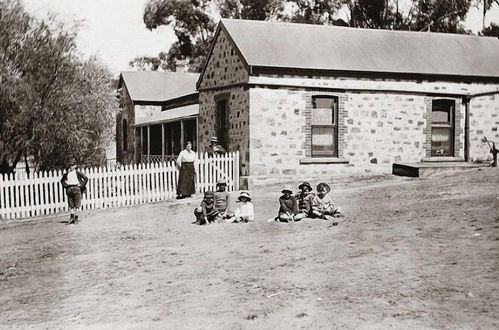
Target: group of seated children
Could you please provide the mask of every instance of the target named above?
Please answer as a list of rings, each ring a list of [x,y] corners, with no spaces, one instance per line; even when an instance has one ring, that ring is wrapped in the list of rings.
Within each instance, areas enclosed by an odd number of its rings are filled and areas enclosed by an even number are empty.
[[[308,182],[304,182],[297,187],[301,190],[294,196],[292,190],[288,189],[282,189],[283,194],[279,199],[280,208],[277,217],[273,220],[284,222],[298,221],[307,218],[318,218],[328,220],[337,217],[344,217],[334,205],[331,197],[327,195],[331,189],[327,183],[322,182],[317,185],[317,195],[313,193],[311,185]]]
[[[211,223],[219,223],[223,222],[227,223],[244,222],[250,222],[254,220],[253,204],[251,202],[251,197],[249,193],[245,191],[241,192],[238,198],[238,206],[234,212],[229,212],[230,196],[226,189],[227,185],[225,180],[221,179],[217,181],[215,192],[211,191],[206,191],[200,206],[195,209],[194,213],[196,217],[194,224],[203,225]]]
[[[335,206],[331,197],[327,195],[331,189],[327,183],[322,182],[317,185],[317,194],[312,193],[312,187],[308,182],[304,182],[298,186],[299,190],[295,196],[291,189],[282,189],[282,195],[279,199],[280,208],[277,217],[270,220],[285,222],[297,221],[307,218],[316,218],[328,220],[339,217],[343,217],[343,215]],[[222,179],[217,181],[215,192],[211,191],[206,191],[200,206],[195,209],[194,213],[196,217],[194,224],[203,225],[211,223],[225,223],[250,222],[254,220],[254,211],[249,192],[245,191],[241,192],[238,198],[238,206],[234,212],[229,212],[230,196],[226,189],[227,185],[225,180]]]

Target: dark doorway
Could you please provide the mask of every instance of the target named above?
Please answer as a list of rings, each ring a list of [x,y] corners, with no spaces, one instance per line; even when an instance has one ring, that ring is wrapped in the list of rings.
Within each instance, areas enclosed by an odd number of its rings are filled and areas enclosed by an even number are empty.
[[[161,142],[162,134],[161,125],[153,125],[149,127],[150,131],[150,142],[149,140],[150,146],[150,155],[162,155],[162,149],[161,151],[162,145],[162,140]]]
[[[217,101],[216,112],[216,116],[215,129],[218,140],[220,145],[226,149],[228,149],[229,141],[229,132],[228,113],[229,109],[228,108],[228,100],[225,99]]]
[[[173,122],[165,124],[165,155],[178,155],[184,147],[181,144],[181,126],[180,122]]]

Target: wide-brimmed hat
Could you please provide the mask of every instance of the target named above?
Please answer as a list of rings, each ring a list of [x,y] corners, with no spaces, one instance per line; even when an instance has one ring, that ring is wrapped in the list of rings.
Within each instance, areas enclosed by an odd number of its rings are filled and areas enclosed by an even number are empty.
[[[326,194],[330,192],[331,188],[327,183],[323,182],[322,182],[318,184],[316,189],[317,189],[318,192],[324,191]]]
[[[249,193],[250,192],[242,191],[238,197],[238,200],[241,201],[241,198],[245,198],[249,201],[251,201],[251,197]]]
[[[313,190],[310,184],[311,183],[305,182],[304,182],[297,187],[301,190],[303,186],[304,186],[308,187],[309,191],[312,191]]]
[[[211,197],[213,198],[214,196],[214,192],[212,191],[205,191],[204,194],[204,198]]]
[[[224,179],[218,179],[216,185],[225,185],[226,187],[227,183],[225,179]]]
[[[210,140],[212,142],[218,142],[218,138],[216,136],[212,136]]]
[[[284,188],[281,192],[281,193],[286,194],[284,193],[289,192],[291,195],[293,193],[291,189]]]
[[[72,159],[71,157],[68,161],[68,166],[72,166],[77,165],[77,163],[76,159],[72,157]]]

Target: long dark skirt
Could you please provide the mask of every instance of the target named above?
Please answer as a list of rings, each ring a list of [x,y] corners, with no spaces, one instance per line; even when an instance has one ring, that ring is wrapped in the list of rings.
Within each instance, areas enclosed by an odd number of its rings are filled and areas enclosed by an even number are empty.
[[[195,193],[195,178],[194,163],[183,163],[179,171],[179,176],[177,188],[177,194],[185,196],[187,195],[191,195]]]

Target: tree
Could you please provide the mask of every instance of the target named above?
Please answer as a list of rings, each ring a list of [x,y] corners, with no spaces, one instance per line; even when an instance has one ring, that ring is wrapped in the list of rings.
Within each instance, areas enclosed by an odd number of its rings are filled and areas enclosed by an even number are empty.
[[[215,32],[216,24],[212,13],[218,14],[224,18],[251,19],[261,20],[266,19],[284,19],[283,11],[286,0],[208,0],[204,1],[196,0],[149,0],[146,4],[143,17],[146,27],[151,30],[163,25],[171,26],[178,40],[172,44],[168,52],[162,52],[156,57],[142,57],[136,58],[129,63],[131,67],[143,69],[176,71],[177,65],[186,65],[190,71],[199,73],[210,48],[211,41]]]
[[[485,28],[481,31],[481,35],[488,36],[496,37],[499,38],[499,25],[492,23],[489,27]]]
[[[470,0],[416,0],[417,6],[415,9],[414,20],[412,23],[412,29],[420,31],[446,32],[455,33],[467,33],[462,25],[462,24],[467,14],[472,3]]]
[[[148,29],[152,30],[162,25],[171,25],[178,40],[173,43],[167,53],[161,53],[157,58],[147,58],[141,57],[135,59],[130,63],[132,67],[149,67],[154,70],[159,68],[172,71],[176,71],[176,67],[178,63],[187,63],[190,71],[199,72],[201,68],[203,59],[206,57],[209,47],[216,25],[212,18],[208,13],[211,9],[213,1],[191,0],[149,0],[146,5],[143,18],[145,24]]]
[[[336,20],[333,15],[343,6],[343,1],[337,0],[290,0],[286,1],[291,5],[291,13],[283,17],[283,20],[299,23],[320,24],[335,24]]]
[[[105,136],[106,127],[112,127],[108,120],[113,111],[112,85],[104,86],[106,81],[111,81],[111,74],[94,60],[82,62],[76,50],[75,40],[77,33],[77,27],[67,28],[53,17],[47,20],[38,21],[28,15],[18,0],[7,0],[0,3],[0,120],[0,173],[8,173],[13,171],[20,160],[32,158],[37,168],[50,169],[63,167],[69,158],[76,157],[81,162],[93,163],[92,153],[80,151],[76,146],[84,145],[83,150],[102,143]],[[85,126],[87,117],[96,122]],[[57,149],[63,152],[53,153]]]
[[[485,20],[487,12],[491,9],[493,4],[499,5],[499,0],[477,0],[477,6],[482,5],[483,14],[482,19],[482,29],[484,30],[486,29],[485,24]]]

